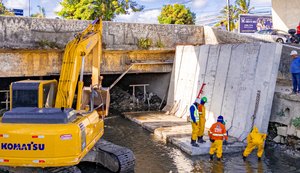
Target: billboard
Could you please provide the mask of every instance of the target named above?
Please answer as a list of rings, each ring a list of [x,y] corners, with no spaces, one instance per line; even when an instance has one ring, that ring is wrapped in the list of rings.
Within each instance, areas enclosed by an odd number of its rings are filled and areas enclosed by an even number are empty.
[[[273,26],[272,20],[272,16],[264,15],[243,14],[242,14],[239,17],[239,33],[253,33],[260,30],[267,29],[271,29]]]
[[[13,9],[13,13],[17,16],[23,16],[23,9]]]

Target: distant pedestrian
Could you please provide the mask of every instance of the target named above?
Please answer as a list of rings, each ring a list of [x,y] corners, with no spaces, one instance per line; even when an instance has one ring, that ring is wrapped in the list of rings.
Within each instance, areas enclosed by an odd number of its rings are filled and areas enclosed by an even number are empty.
[[[255,125],[252,131],[247,137],[247,146],[243,154],[243,160],[246,161],[246,159],[251,152],[256,148],[258,148],[257,153],[258,160],[260,161],[264,151],[264,142],[265,140],[267,135],[259,132],[258,128]]]
[[[227,30],[225,25],[223,21],[221,22],[220,23],[219,29],[226,31]]]
[[[208,132],[211,143],[211,146],[209,152],[211,161],[212,159],[213,161],[213,156],[216,152],[217,158],[220,161],[222,157],[223,149],[223,141],[225,138],[224,145],[227,145],[227,142],[228,138],[225,126],[223,123],[224,123],[223,116],[219,115],[221,116],[218,116],[217,122],[212,125]]]
[[[297,51],[293,50],[290,54],[293,59],[292,60],[290,67],[290,71],[292,75],[293,86],[293,90],[292,94],[296,94],[298,93],[299,95],[300,91],[300,57],[298,55]]]

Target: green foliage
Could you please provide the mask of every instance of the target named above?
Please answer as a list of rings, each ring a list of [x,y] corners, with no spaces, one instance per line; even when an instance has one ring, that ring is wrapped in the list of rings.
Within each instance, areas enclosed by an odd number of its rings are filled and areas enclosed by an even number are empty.
[[[247,14],[251,12],[254,8],[255,7],[251,7],[250,9],[250,0],[236,0],[235,3],[235,4],[229,6],[230,22],[230,31],[238,28],[238,23],[239,15],[242,14]],[[220,26],[220,23],[223,21],[226,26],[228,26],[228,8],[226,5],[221,11],[222,16],[219,16],[220,21],[214,26]]]
[[[129,0],[63,0],[61,3],[62,7],[63,7],[61,11],[57,13],[58,15],[68,19],[72,19],[93,20],[102,17],[103,20],[110,21],[117,15],[122,14],[128,14],[130,9],[134,12],[140,11],[143,10],[144,6],[142,6],[138,5],[135,1]]]
[[[49,48],[49,47],[53,49],[58,48],[59,49],[63,48],[55,42],[53,42],[46,40],[41,40],[37,42],[38,46],[41,48]]]
[[[161,40],[160,39],[156,42],[155,47],[161,48],[164,48],[165,46]]]
[[[39,12],[34,14],[30,15],[30,17],[43,18],[47,17],[46,16],[45,13],[45,9],[42,7],[38,5],[37,7],[39,8]]]
[[[152,44],[152,40],[149,38],[142,38],[138,39],[138,47],[142,49],[148,49]]]
[[[1,0],[0,3],[0,15],[13,16],[14,16],[14,14],[8,10],[7,9],[2,2]]]
[[[191,12],[190,9],[181,4],[175,4],[173,5],[165,5],[162,9],[161,13],[158,17],[158,20],[160,24],[185,24],[194,25],[195,23],[196,16],[195,13]]]
[[[300,117],[298,117],[292,120],[292,124],[297,128],[300,128]]]

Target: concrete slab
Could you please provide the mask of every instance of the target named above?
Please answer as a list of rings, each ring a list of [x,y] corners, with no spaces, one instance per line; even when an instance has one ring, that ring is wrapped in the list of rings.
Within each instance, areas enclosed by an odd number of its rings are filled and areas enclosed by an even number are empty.
[[[205,45],[199,47],[187,46],[177,46],[176,53],[177,56],[177,50],[181,64],[175,63],[174,71],[172,72],[175,79],[171,79],[170,87],[172,85],[172,81],[176,81],[175,89],[171,87],[169,89],[169,96],[173,99],[169,99],[167,104],[174,108],[170,113],[183,118],[189,115],[188,108],[196,97],[200,87],[203,82],[207,84],[204,90],[204,94],[208,99],[206,106],[206,123],[207,129],[215,122],[218,115],[222,114],[227,122],[226,126],[229,131],[230,135],[243,140],[251,130],[252,126],[255,125],[259,128],[261,132],[266,133],[271,112],[272,103],[282,47],[281,45],[272,43],[252,43],[250,44]],[[255,111],[255,105],[257,105],[257,111]],[[198,89],[194,88],[197,83]],[[177,57],[174,61],[178,62]],[[169,103],[173,100],[173,103]]]
[[[209,148],[210,150],[211,143],[208,139],[208,137],[205,137],[206,143],[200,144],[199,143],[199,147],[192,147],[190,143],[190,137],[184,137],[178,138],[174,137],[176,138],[171,138],[171,143],[178,147],[182,150],[190,155],[194,156],[197,155],[207,155],[209,152]],[[241,142],[237,142],[237,139],[235,138],[230,138],[229,140],[229,144],[227,145],[223,145],[223,153],[231,153],[242,152],[244,149],[246,145],[246,144]]]
[[[124,113],[124,116],[134,122],[135,122],[154,134],[158,138],[162,140],[167,143],[168,142],[176,146],[186,153],[190,155],[204,155],[208,154],[209,150],[211,144],[208,138],[208,136],[204,136],[204,138],[207,142],[203,144],[200,144],[200,147],[192,147],[190,143],[191,137],[191,131],[192,131],[190,123],[182,119],[172,115],[168,115],[164,112],[131,112],[129,113]],[[223,147],[223,153],[229,153],[240,152],[244,149],[245,145],[243,142],[238,142],[238,139],[233,137],[229,137],[229,145]],[[207,134],[207,130],[206,128],[205,134]]]

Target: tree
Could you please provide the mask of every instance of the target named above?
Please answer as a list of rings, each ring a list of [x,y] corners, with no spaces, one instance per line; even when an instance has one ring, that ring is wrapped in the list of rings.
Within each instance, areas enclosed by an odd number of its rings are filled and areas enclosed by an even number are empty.
[[[237,25],[236,24],[238,20],[238,15],[236,15],[236,14],[238,10],[236,6],[234,5],[230,5],[229,7],[230,11],[230,15],[229,13],[230,18],[230,22],[229,26],[230,30],[231,31],[236,28],[237,28]],[[228,26],[228,8],[226,5],[221,11],[222,16],[219,16],[220,20],[221,21],[214,26],[219,26],[221,22],[224,22],[224,25]]]
[[[43,18],[45,18],[46,14],[45,16],[45,9],[42,7],[38,5],[37,7],[39,8],[39,12],[34,14],[30,15],[30,17]]]
[[[236,0],[235,4],[236,4],[237,9],[237,13],[238,15],[241,14],[247,14],[251,12],[254,8],[255,7],[251,7],[250,9],[250,0]]]
[[[175,4],[173,5],[165,5],[162,9],[161,13],[158,17],[158,20],[160,24],[187,24],[194,25],[195,23],[196,16],[195,13],[191,12],[190,9],[181,4]]]
[[[138,5],[135,1],[129,0],[64,0],[60,3],[63,7],[61,11],[57,13],[58,15],[68,19],[76,19],[89,20],[93,20],[101,16],[103,20],[110,21],[118,15],[121,14],[128,14],[130,9],[134,12],[140,11],[144,9],[144,6],[142,6]]]
[[[4,15],[13,16],[14,14],[7,9],[4,5],[2,1],[3,0],[0,0],[0,15]]]
[[[254,8],[255,7],[251,7],[250,9],[250,0],[236,0],[234,5],[230,5],[229,7],[230,11],[230,31],[234,29],[238,28],[238,23],[239,15],[242,14],[247,14],[251,12]],[[226,5],[221,11],[222,16],[219,16],[220,20],[220,22],[215,25],[215,26],[219,26],[222,21],[224,22],[224,24],[228,26],[228,17],[227,19],[228,12],[228,8]]]

